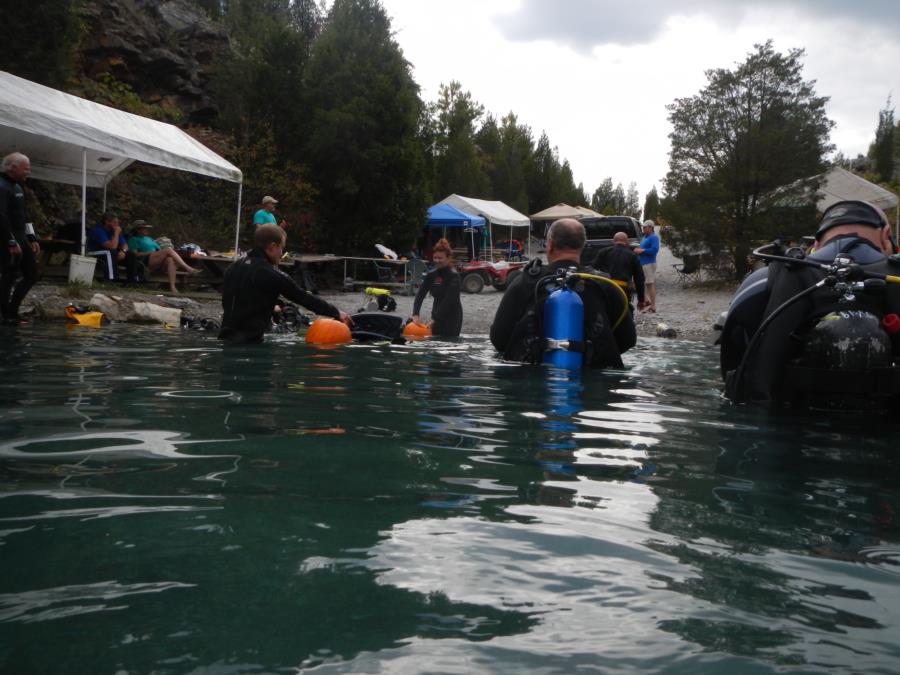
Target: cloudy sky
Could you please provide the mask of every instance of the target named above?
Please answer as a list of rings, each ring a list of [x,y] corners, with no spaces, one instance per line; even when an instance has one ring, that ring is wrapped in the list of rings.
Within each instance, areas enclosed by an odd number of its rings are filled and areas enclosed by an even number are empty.
[[[439,85],[455,79],[498,118],[511,110],[538,135],[544,130],[573,168],[575,178],[590,194],[607,175],[626,186],[635,180],[642,198],[655,183],[660,191],[667,168],[669,126],[665,106],[677,98],[697,94],[706,83],[705,69],[732,68],[757,44],[772,38],[775,49],[783,53],[794,47],[806,48],[804,78],[817,80],[817,94],[831,97],[826,111],[836,124],[830,140],[846,155],[865,154],[889,93],[900,100],[900,4],[895,0],[759,0],[738,3],[727,0],[455,0],[381,0],[427,102],[436,99]]]

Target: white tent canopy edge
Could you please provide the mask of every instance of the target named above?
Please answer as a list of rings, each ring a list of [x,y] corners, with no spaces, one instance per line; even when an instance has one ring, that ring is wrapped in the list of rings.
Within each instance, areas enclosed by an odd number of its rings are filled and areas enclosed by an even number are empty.
[[[528,216],[517,211],[501,201],[492,201],[463,196],[456,194],[452,194],[438,204],[449,204],[466,213],[482,216],[487,219],[489,226],[491,253],[493,256],[493,239],[491,226],[495,224],[510,227],[526,227],[530,229],[530,220]],[[528,254],[530,258],[530,236],[528,236]]]
[[[238,251],[242,189],[242,173],[238,168],[175,126],[108,107],[0,71],[0,156],[16,151],[28,156],[32,164],[32,175],[35,179],[82,185],[82,254],[84,250],[86,219],[86,190],[88,186],[105,188],[111,179],[135,160],[239,183],[235,251]]]
[[[884,210],[896,207],[895,236],[900,240],[900,197],[890,191],[840,167],[835,167],[821,176],[822,182],[816,193],[818,210],[823,211],[836,202],[846,200],[858,200],[870,203]]]

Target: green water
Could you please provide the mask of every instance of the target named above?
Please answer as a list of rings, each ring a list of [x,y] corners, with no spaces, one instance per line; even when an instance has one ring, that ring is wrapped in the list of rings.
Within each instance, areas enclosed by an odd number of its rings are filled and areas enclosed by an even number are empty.
[[[227,349],[207,334],[118,325],[92,331],[47,324],[4,332],[0,380],[0,672],[27,673],[559,672],[825,672],[894,673],[900,670],[900,506],[895,421],[823,416],[784,420],[721,400],[714,349],[700,343],[644,340],[626,357],[627,371],[568,378],[498,362],[482,337],[398,347],[310,348],[287,336],[253,347]]]

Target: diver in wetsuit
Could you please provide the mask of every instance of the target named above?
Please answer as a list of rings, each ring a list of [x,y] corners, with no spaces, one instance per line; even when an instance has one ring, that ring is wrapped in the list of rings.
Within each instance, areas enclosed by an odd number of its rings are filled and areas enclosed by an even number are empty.
[[[436,268],[427,274],[415,297],[412,315],[412,322],[420,323],[419,314],[423,302],[429,291],[434,299],[431,321],[427,324],[432,328],[432,335],[443,337],[459,337],[462,324],[462,307],[460,297],[460,282],[459,275],[454,268],[451,249],[446,239],[440,239],[433,248],[433,261]]]
[[[264,334],[272,325],[272,315],[279,297],[282,296],[321,315],[341,320],[352,326],[352,320],[349,316],[332,305],[300,288],[292,278],[277,268],[282,256],[286,235],[283,229],[276,225],[266,224],[258,226],[253,235],[254,247],[246,257],[232,264],[225,272],[222,304],[224,311],[219,338],[235,343],[260,342]]]
[[[561,270],[572,268],[593,276],[602,276],[592,268],[580,266],[580,259],[585,243],[585,227],[573,218],[556,220],[550,227],[547,237],[547,264],[541,265],[539,260],[532,261],[507,289],[495,315],[490,331],[490,340],[506,360],[540,363],[543,350],[543,305],[547,298],[545,279],[559,275]],[[620,355],[636,344],[636,331],[625,292],[608,277],[604,279],[585,280],[583,290],[579,291],[583,304],[584,317],[585,351],[584,366],[597,367],[623,367]]]
[[[645,305],[645,279],[642,266],[637,255],[630,249],[627,235],[623,232],[616,232],[613,238],[613,245],[599,250],[591,264],[594,268],[608,273],[611,278],[619,283],[625,290],[631,303],[636,292],[638,301],[638,309],[643,309]]]
[[[812,392],[826,389],[867,390],[867,375],[849,373],[891,366],[890,339],[877,323],[887,316],[900,313],[900,284],[890,283],[878,292],[855,292],[850,299],[843,297],[828,285],[813,289],[828,273],[821,268],[782,260],[754,272],[742,283],[732,300],[721,336],[721,368],[726,381],[726,395],[733,400],[788,400],[800,386]],[[874,275],[897,275],[900,268],[887,257],[894,253],[889,224],[881,209],[860,201],[841,201],[827,208],[816,234],[815,250],[805,260],[828,265],[839,257],[846,258],[857,268],[856,279]],[[854,341],[864,348],[863,359],[840,346],[841,338],[832,339],[833,345],[824,344],[826,329],[834,336],[838,327],[844,332],[844,341]],[[871,337],[864,335],[868,323],[874,326]]]

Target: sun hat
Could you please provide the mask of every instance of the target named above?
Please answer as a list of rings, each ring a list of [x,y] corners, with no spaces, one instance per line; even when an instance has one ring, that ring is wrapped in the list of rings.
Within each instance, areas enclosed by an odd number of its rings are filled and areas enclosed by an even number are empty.
[[[279,202],[274,197],[270,196],[264,196],[261,203],[264,205],[268,203],[271,203],[276,204]]]
[[[133,222],[132,227],[133,229],[148,228],[152,229],[152,225],[149,225],[146,220],[138,219]]]
[[[839,225],[862,225],[881,229],[887,224],[880,211],[867,202],[855,200],[838,201],[826,209],[823,215],[820,225],[815,234],[817,241],[828,230]]]

